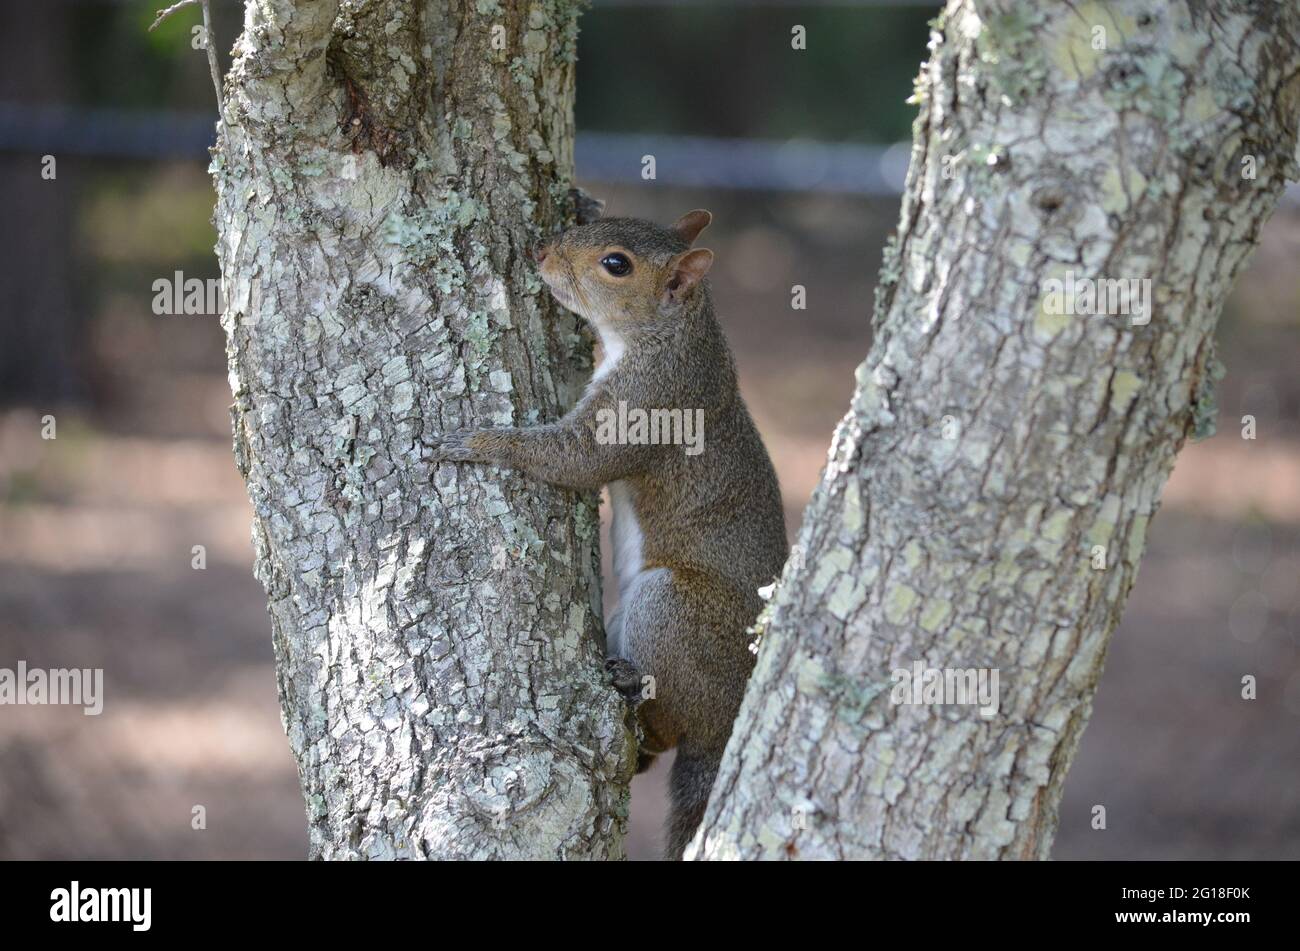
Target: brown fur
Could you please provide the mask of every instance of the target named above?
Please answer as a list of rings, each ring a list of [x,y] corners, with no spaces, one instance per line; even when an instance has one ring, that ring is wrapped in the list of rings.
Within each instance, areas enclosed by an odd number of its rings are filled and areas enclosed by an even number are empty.
[[[542,426],[454,433],[440,438],[432,453],[437,459],[495,463],[520,469],[540,480],[582,491],[617,482],[626,484],[641,533],[643,570],[653,572],[611,621],[624,659],[655,679],[655,698],[636,705],[645,736],[642,768],[658,753],[676,746],[678,754],[670,779],[669,857],[679,858],[699,824],[753,664],[746,633],[762,606],[757,589],[776,578],[788,554],[783,514],[775,471],[739,393],[733,359],[714,314],[705,274],[712,262],[712,252],[689,247],[711,218],[706,211],[689,212],[670,230],[638,219],[605,219],[568,230],[544,250],[541,272],[560,302],[585,318],[600,335],[607,357],[622,348],[621,360],[592,384],[579,404],[560,421]],[[704,409],[703,452],[691,457],[678,445],[620,445],[597,442],[597,411],[616,408],[621,400],[632,408]],[[599,262],[614,251],[633,262],[630,274],[613,277]]]

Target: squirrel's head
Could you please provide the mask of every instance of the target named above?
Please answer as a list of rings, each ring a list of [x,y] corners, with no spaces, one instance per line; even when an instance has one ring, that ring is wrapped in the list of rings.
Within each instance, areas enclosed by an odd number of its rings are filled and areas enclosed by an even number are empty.
[[[702,291],[700,286],[712,263],[713,253],[707,249],[692,249],[691,244],[712,219],[707,210],[694,210],[681,217],[671,229],[634,218],[607,218],[568,229],[537,251],[542,277],[558,301],[599,329],[609,329],[616,333],[673,319]]]

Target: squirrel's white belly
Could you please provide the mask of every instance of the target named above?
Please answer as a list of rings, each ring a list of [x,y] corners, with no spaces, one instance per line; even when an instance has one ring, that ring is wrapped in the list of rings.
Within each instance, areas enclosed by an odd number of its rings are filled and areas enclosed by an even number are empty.
[[[619,591],[619,604],[607,622],[607,652],[612,656],[624,656],[621,647],[622,618],[634,593],[637,580],[644,573],[643,538],[633,505],[630,490],[625,482],[619,481],[608,485],[611,504],[611,537],[613,568]]]
[[[626,348],[625,341],[618,333],[606,327],[601,327],[600,336],[602,355],[600,364],[595,368],[591,382],[594,383],[602,379],[618,366],[624,354]]]
[[[619,481],[609,484],[612,513],[611,535],[614,571],[622,599],[632,581],[643,567],[643,537],[632,502],[630,490],[625,482]]]

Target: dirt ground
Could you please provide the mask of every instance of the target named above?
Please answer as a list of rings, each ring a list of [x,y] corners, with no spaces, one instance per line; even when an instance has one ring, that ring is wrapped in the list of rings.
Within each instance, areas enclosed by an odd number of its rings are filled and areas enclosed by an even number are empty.
[[[152,317],[144,287],[138,294],[104,294],[96,329],[107,395],[92,407],[11,407],[0,412],[0,665],[104,667],[108,697],[99,718],[65,707],[0,707],[0,858],[299,858],[307,849],[303,806],[280,722],[264,598],[251,573],[248,503],[231,458],[222,334],[214,319]],[[1067,785],[1055,858],[1300,858],[1300,292],[1293,264],[1300,245],[1300,219],[1294,211],[1275,220],[1229,307],[1220,339],[1230,375],[1222,386],[1219,436],[1184,450],[1152,529],[1147,557],[1109,656],[1092,718]],[[852,391],[854,369],[869,345],[868,314],[879,248],[894,211],[886,204],[844,199],[737,195],[714,203],[715,296],[740,364],[744,391],[777,464],[792,532],[816,482],[830,435]],[[657,856],[666,761],[634,783],[631,852],[637,859]],[[685,192],[636,193],[593,187],[610,198],[611,212],[671,217],[706,200]],[[789,310],[791,283],[809,287],[808,311]],[[1247,411],[1258,417],[1259,439],[1241,440],[1239,419]],[[56,441],[40,439],[40,417],[51,411],[59,421]],[[1240,699],[1242,676],[1258,677],[1258,700]],[[1106,806],[1107,829],[1091,829],[1092,809]],[[205,546],[206,568],[192,568],[195,545]],[[195,806],[204,806],[205,828],[193,828]]]

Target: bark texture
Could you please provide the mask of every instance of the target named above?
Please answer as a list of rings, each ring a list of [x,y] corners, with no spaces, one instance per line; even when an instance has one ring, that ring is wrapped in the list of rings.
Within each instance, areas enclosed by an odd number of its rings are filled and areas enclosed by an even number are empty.
[[[620,858],[633,756],[620,698],[603,683],[595,502],[486,467],[431,466],[420,459],[424,436],[468,426],[519,425],[558,416],[574,399],[591,351],[572,318],[550,304],[526,251],[562,224],[572,172],[572,105],[577,6],[564,0],[247,0],[244,31],[236,43],[214,163],[236,455],[255,510],[256,572],[268,594],[284,719],[306,798],[313,858]]]
[[[1175,0],[952,2],[934,26],[931,57],[917,83],[920,111],[897,239],[886,251],[876,306],[874,339],[790,564],[764,619],[759,659],[705,819],[688,856],[707,858],[1045,858],[1051,848],[1063,782],[1089,715],[1109,638],[1120,617],[1166,477],[1185,438],[1213,426],[1214,328],[1226,295],[1295,164],[1300,98],[1300,12],[1294,3]],[[938,668],[998,668],[1001,710],[986,720],[973,707],[893,704],[891,672],[917,661]],[[1053,314],[1046,290],[1069,270],[1078,278],[1151,279],[1151,321]]]

